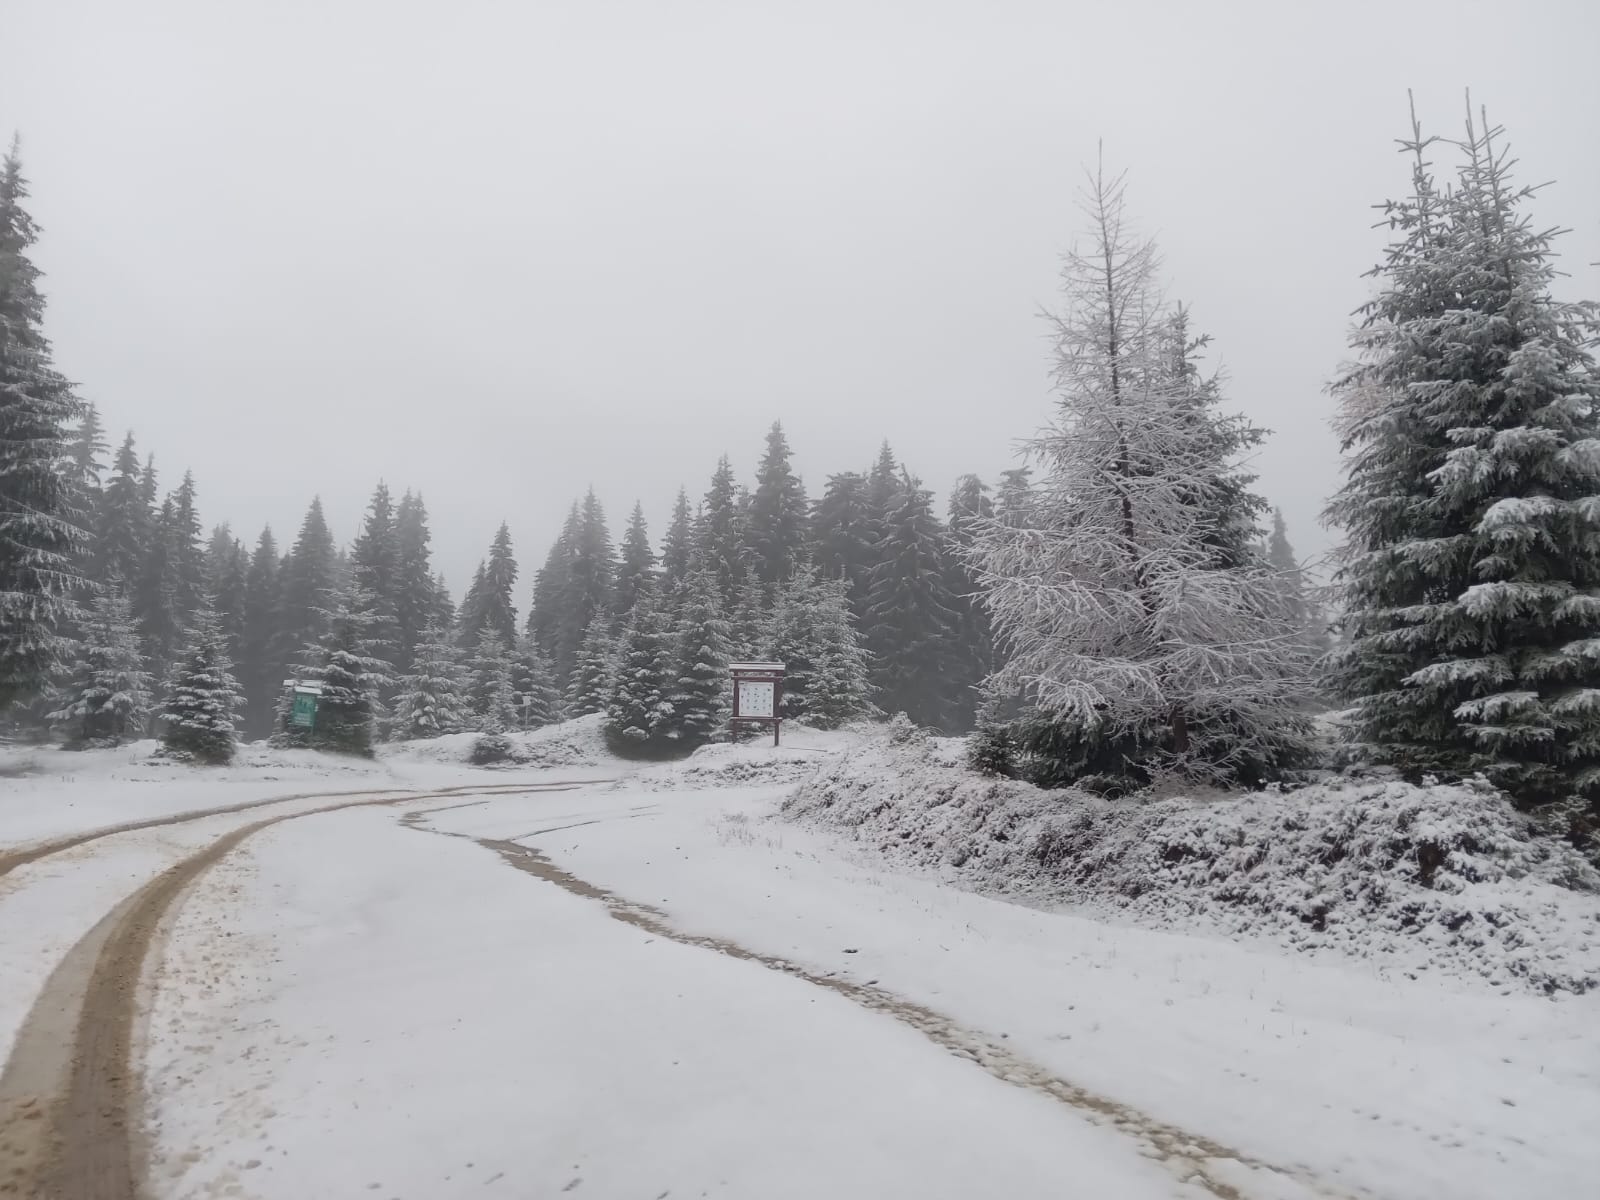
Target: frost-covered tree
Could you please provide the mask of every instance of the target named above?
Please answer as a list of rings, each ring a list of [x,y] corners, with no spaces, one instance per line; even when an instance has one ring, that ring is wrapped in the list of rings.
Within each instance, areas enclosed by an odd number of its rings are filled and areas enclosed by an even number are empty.
[[[319,641],[325,630],[328,598],[338,585],[338,568],[335,544],[326,522],[320,498],[314,498],[303,521],[295,543],[282,565],[283,626],[286,646],[297,647]]]
[[[674,505],[671,519],[661,548],[661,585],[669,594],[675,591],[688,574],[695,547],[694,538],[694,518],[686,490],[680,487]]]
[[[133,610],[140,629],[145,654],[157,678],[163,678],[180,649],[188,616],[180,606],[178,566],[175,560],[177,545],[177,516],[173,498],[169,496],[164,502],[154,523],[149,544],[145,551],[132,595]]]
[[[967,474],[958,479],[949,499],[946,529],[949,552],[945,555],[947,587],[956,616],[957,661],[950,693],[962,699],[952,710],[959,728],[970,726],[977,700],[977,688],[995,667],[992,627],[971,568],[971,552],[981,527],[996,516],[987,485],[975,475]]]
[[[186,471],[180,485],[172,494],[170,511],[164,505],[161,532],[167,541],[172,601],[177,627],[186,631],[196,614],[207,608],[206,552],[197,504],[197,491],[192,472]]]
[[[944,729],[959,723],[954,713],[960,701],[953,688],[960,683],[959,616],[949,589],[944,530],[933,511],[930,494],[916,479],[904,476],[875,548],[877,561],[868,578],[866,641],[876,656],[874,678],[879,703],[891,712],[905,712],[915,723]]]
[[[82,517],[76,513],[69,461],[69,435],[81,408],[69,382],[53,367],[50,344],[42,329],[44,299],[38,288],[39,272],[28,256],[38,231],[22,203],[28,195],[15,142],[0,164],[0,710],[41,694],[70,649],[66,635],[77,610],[73,597],[83,585],[78,558],[87,541]]]
[[[514,647],[512,656],[513,686],[520,727],[527,729],[536,729],[558,722],[563,718],[564,707],[560,692],[556,685],[553,665],[530,635],[524,635]]]
[[[650,541],[642,505],[636,502],[622,540],[612,595],[611,609],[614,620],[621,622],[626,621],[639,594],[651,586],[655,573],[655,556]]]
[[[104,439],[105,430],[96,405],[90,402],[84,404],[79,422],[70,439],[69,448],[73,484],[79,495],[85,512],[92,512],[96,509],[102,488],[103,460],[110,448]]]
[[[475,728],[486,733],[503,733],[517,728],[519,724],[513,678],[513,664],[509,648],[495,629],[485,627],[480,633],[468,661],[470,680],[469,703]]]
[[[114,459],[110,476],[101,492],[94,520],[93,578],[102,584],[113,578],[129,581],[137,579],[150,534],[149,514],[145,508],[140,489],[140,468],[131,431],[120,447]]]
[[[368,599],[368,638],[375,655],[392,664],[399,658],[401,651],[399,615],[396,602],[400,557],[400,543],[393,500],[386,483],[380,481],[375,489],[364,519],[362,528],[351,548],[349,566],[351,583]]]
[[[1501,129],[1470,117],[1454,187],[1436,187],[1427,158],[1429,144],[1413,119],[1411,196],[1386,207],[1395,236],[1377,273],[1382,285],[1353,340],[1358,359],[1334,385],[1349,478],[1327,511],[1348,537],[1337,576],[1348,643],[1334,656],[1336,684],[1355,705],[1357,735],[1386,760],[1414,774],[1483,772],[1525,804],[1582,794],[1600,798],[1600,378],[1592,349],[1600,340],[1600,306],[1554,299],[1553,230],[1534,225],[1527,208],[1535,189],[1515,185]]]
[[[580,717],[604,711],[610,693],[615,645],[607,618],[601,613],[592,620],[585,633],[567,696],[567,708],[571,716]]]
[[[422,496],[407,490],[397,506],[395,520],[398,549],[394,598],[399,635],[399,647],[394,664],[399,672],[410,673],[417,644],[435,623],[446,629],[448,624],[441,621],[438,590],[430,565],[430,534],[426,509]]]
[[[172,675],[161,715],[164,724],[163,743],[167,751],[184,753],[203,763],[218,765],[231,761],[236,745],[235,713],[243,702],[222,634],[213,615],[203,609],[192,617],[186,643],[179,661]]]
[[[264,528],[252,553],[246,578],[243,631],[238,671],[245,694],[245,731],[252,737],[268,736],[272,730],[272,711],[288,666],[279,559],[276,542],[270,528]]]
[[[717,575],[719,592],[725,605],[731,604],[749,572],[744,530],[745,516],[741,510],[738,487],[730,460],[725,454],[719,460],[702,504],[695,532],[695,548],[707,567]]]
[[[462,601],[458,615],[459,635],[462,645],[473,646],[484,632],[491,632],[499,638],[502,650],[510,646],[516,638],[516,612],[513,597],[518,570],[508,526],[503,521],[492,541],[489,552]]]
[[[314,726],[304,735],[303,743],[319,749],[370,756],[381,709],[379,692],[391,682],[392,665],[375,653],[372,635],[372,599],[357,588],[348,587],[330,596],[328,605],[319,611],[318,622],[325,631],[307,657],[308,664],[297,676],[313,679],[321,685]],[[302,740],[286,726],[292,744]]]
[[[727,668],[734,654],[729,624],[723,615],[715,577],[705,568],[693,570],[685,580],[674,633],[676,674],[669,696],[672,712],[672,735],[690,748],[709,742],[725,733],[729,715],[730,676]]]
[[[249,554],[239,540],[233,537],[227,525],[223,524],[215,528],[206,549],[205,564],[205,593],[208,607],[216,616],[230,659],[237,665],[241,660],[248,592]]]
[[[1306,694],[1307,664],[1296,650],[1299,635],[1272,604],[1271,574],[1262,564],[1224,564],[1216,546],[1218,509],[1230,482],[1225,418],[1214,412],[1215,394],[1174,366],[1172,317],[1158,292],[1156,247],[1134,235],[1125,216],[1123,182],[1095,175],[1086,193],[1089,244],[1068,254],[1062,267],[1067,309],[1052,319],[1056,335],[1055,383],[1060,400],[1054,424],[1029,444],[1030,457],[1045,471],[1025,523],[1012,523],[1010,510],[984,526],[974,548],[975,567],[1008,660],[991,682],[995,691],[1023,693],[1084,755],[1065,772],[1139,774],[1155,763],[1225,779],[1258,779],[1295,760],[1305,749],[1306,723],[1297,713]]]
[[[753,661],[763,659],[771,653],[772,628],[772,614],[769,609],[765,590],[755,578],[749,578],[738,588],[729,619],[734,656],[736,660]]]
[[[113,580],[96,594],[81,629],[76,656],[69,679],[61,691],[61,704],[48,718],[64,729],[70,742],[85,745],[108,741],[114,745],[142,735],[150,718],[152,706],[151,682],[145,666],[129,604],[120,580]]]
[[[770,619],[768,656],[786,666],[782,716],[805,720],[821,728],[835,728],[852,720],[873,715],[867,656],[859,641],[850,611],[844,581],[821,579],[814,568],[802,568],[777,593]]]
[[[812,514],[813,560],[824,577],[846,580],[853,604],[858,612],[864,609],[867,578],[875,559],[875,547],[882,530],[874,528],[868,497],[868,478],[857,471],[832,474]]]
[[[774,422],[767,436],[766,449],[757,471],[756,486],[751,498],[745,536],[757,576],[769,586],[787,579],[808,556],[809,506],[802,481],[792,468],[791,453],[780,422]]]
[[[425,739],[460,732],[471,722],[465,695],[466,689],[456,649],[440,627],[432,626],[424,632],[414,651],[412,669],[401,681],[394,705],[393,734],[397,739]]]
[[[557,667],[558,677],[565,682],[569,671],[561,663],[559,653],[563,612],[562,605],[570,581],[571,561],[581,519],[578,507],[575,502],[569,510],[562,528],[547,554],[545,561],[535,575],[526,629]]]
[[[673,752],[676,748],[675,729],[671,695],[674,689],[675,657],[672,633],[654,590],[640,595],[618,647],[605,710],[604,731],[608,742],[617,753],[637,757],[652,757]]]

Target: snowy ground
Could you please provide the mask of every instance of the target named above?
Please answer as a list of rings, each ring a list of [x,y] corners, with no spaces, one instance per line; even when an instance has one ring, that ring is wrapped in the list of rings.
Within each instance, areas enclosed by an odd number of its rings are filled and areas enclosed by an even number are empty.
[[[776,756],[763,746],[721,748],[678,766],[631,767],[586,751],[557,765],[471,771],[441,747],[411,748],[361,766],[279,755],[217,775],[146,765],[125,751],[40,759],[29,776],[0,778],[0,852],[77,830],[289,793],[582,784],[557,793],[438,796],[297,817],[260,829],[185,888],[144,961],[146,997],[133,1046],[141,1083],[128,1108],[149,1135],[134,1151],[153,1200],[524,1196],[665,1197],[1389,1197],[1586,1197],[1600,1168],[1598,998],[1503,995],[1459,982],[1381,978],[1369,967],[1038,911],[887,869],[852,845],[774,819],[791,780],[848,738],[806,734]],[[49,972],[100,919],[150,879],[250,822],[341,802],[325,796],[113,835],[0,872],[0,1045],[62,980]],[[14,1085],[26,1034],[0,1082],[0,1108]],[[581,746],[582,732],[546,738]]]

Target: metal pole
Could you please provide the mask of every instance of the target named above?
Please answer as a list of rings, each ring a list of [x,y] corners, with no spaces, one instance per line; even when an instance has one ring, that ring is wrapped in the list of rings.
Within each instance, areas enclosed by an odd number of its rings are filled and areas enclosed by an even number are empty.
[[[774,748],[778,747],[780,743],[780,737],[781,721],[773,720],[774,740]]]

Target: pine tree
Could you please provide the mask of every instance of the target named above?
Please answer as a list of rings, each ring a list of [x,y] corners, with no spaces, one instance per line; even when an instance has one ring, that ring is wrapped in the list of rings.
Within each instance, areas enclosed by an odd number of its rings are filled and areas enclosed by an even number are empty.
[[[233,758],[236,746],[235,712],[243,702],[222,635],[211,613],[203,610],[194,614],[182,656],[174,672],[161,716],[165,726],[162,740],[167,751],[188,755],[200,762],[215,765],[225,764]]]
[[[869,487],[867,477],[857,472],[845,472],[830,476],[823,496],[817,503],[812,520],[815,562],[824,577],[845,580],[856,611],[863,611],[868,575],[874,562],[874,546],[882,531],[874,529],[869,501]]]
[[[230,660],[237,664],[242,661],[249,582],[250,555],[224,523],[215,529],[206,550],[205,569],[207,607],[215,614]]]
[[[103,460],[109,448],[104,439],[104,429],[96,405],[90,402],[83,405],[80,421],[71,438],[69,454],[72,465],[73,486],[83,501],[85,509],[92,512],[97,508],[102,486]]]
[[[726,731],[729,715],[729,664],[732,659],[733,649],[729,624],[723,615],[715,577],[703,568],[692,572],[686,579],[674,635],[675,675],[668,697],[672,712],[670,735],[690,748],[715,740]]]
[[[757,471],[757,484],[751,500],[745,537],[758,578],[770,586],[786,579],[808,558],[809,506],[802,482],[792,469],[790,451],[780,422],[775,422],[768,433],[765,453]]]
[[[695,533],[695,547],[705,564],[717,575],[719,592],[725,605],[732,604],[749,571],[745,543],[744,518],[740,510],[738,490],[730,460],[725,454],[719,461],[703,503]]]
[[[460,732],[470,721],[462,669],[457,659],[457,652],[442,628],[431,625],[416,645],[411,672],[402,678],[394,709],[394,736],[400,739],[424,739]]]
[[[500,639],[502,649],[512,645],[516,636],[516,615],[513,596],[518,569],[507,524],[502,523],[493,539],[486,562],[481,565],[462,602],[458,616],[458,637],[464,646],[473,646],[484,632],[490,632]]]
[[[686,490],[680,487],[666,535],[662,543],[661,560],[661,577],[663,590],[669,594],[673,593],[688,575],[695,548],[694,533],[694,518]]]
[[[319,497],[312,501],[293,547],[282,565],[283,628],[287,645],[293,647],[318,642],[325,631],[329,600],[338,585],[338,567],[334,541],[325,520]]]
[[[591,489],[581,507],[562,593],[557,602],[559,614],[555,660],[559,677],[570,680],[589,624],[595,616],[609,613],[614,571],[612,546],[602,507]]]
[[[264,528],[251,557],[246,580],[243,628],[239,667],[239,673],[246,697],[245,730],[252,737],[264,737],[271,733],[273,703],[279,692],[287,669],[287,650],[281,590],[280,566],[276,543],[270,528]]]
[[[422,497],[407,490],[397,507],[395,520],[398,545],[398,558],[394,596],[399,638],[399,644],[395,664],[398,671],[410,673],[416,646],[431,625],[440,619],[438,588],[430,567],[430,534],[425,504]]]
[[[548,658],[529,635],[524,635],[515,646],[512,654],[513,684],[520,727],[527,729],[539,728],[561,721],[564,709],[560,692],[556,685],[554,669]]]
[[[186,471],[178,489],[172,494],[170,514],[164,505],[161,529],[167,539],[173,605],[178,628],[187,629],[195,615],[206,608],[206,564],[205,547],[201,537],[202,528],[197,508],[196,488],[192,473]]]
[[[957,729],[969,728],[975,713],[978,686],[996,668],[992,627],[970,567],[971,553],[981,528],[996,517],[987,486],[975,475],[967,474],[958,479],[948,504],[946,572],[952,607],[957,615],[956,633],[958,665],[952,683],[953,693],[964,701],[956,707]]]
[[[565,684],[570,675],[571,663],[563,661],[560,644],[563,624],[563,603],[569,592],[572,559],[579,534],[580,516],[578,505],[574,503],[569,511],[561,531],[548,552],[544,563],[535,575],[532,598],[526,630],[556,665],[559,680]]]
[[[866,641],[877,656],[874,681],[880,703],[890,712],[904,712],[915,724],[944,729],[962,725],[966,698],[955,694],[952,687],[962,680],[958,645],[960,617],[951,593],[944,530],[933,511],[930,494],[915,478],[903,477],[875,551],[877,561],[868,580]]]
[[[486,627],[480,633],[469,662],[470,683],[469,702],[475,728],[482,732],[499,734],[515,729],[519,724],[513,680],[513,669],[509,649],[496,630]]]
[[[177,516],[173,498],[169,496],[164,502],[154,523],[149,544],[145,552],[132,598],[134,614],[139,626],[145,655],[157,679],[163,679],[181,647],[185,625],[179,602],[179,586],[175,561]]]
[[[730,633],[735,659],[747,661],[762,661],[772,653],[772,614],[768,611],[765,591],[759,581],[751,577],[738,588],[730,620]]]
[[[141,736],[150,718],[152,703],[150,685],[131,612],[120,580],[113,580],[96,594],[83,626],[71,677],[62,691],[62,704],[48,719],[67,728],[70,742],[87,745],[109,740],[114,745]]]
[[[111,476],[102,491],[94,523],[94,554],[93,579],[102,584],[113,578],[133,580],[138,578],[150,534],[149,517],[140,492],[140,469],[131,431],[119,449],[113,463]]]
[[[802,720],[829,729],[874,714],[866,656],[853,624],[843,581],[819,579],[815,568],[804,568],[778,591],[771,617],[770,638],[772,659],[785,664],[782,716]]]
[[[604,710],[611,687],[615,649],[609,622],[604,615],[597,615],[587,628],[568,691],[567,709],[573,717],[580,717]]]
[[[331,595],[316,621],[325,631],[304,662],[310,665],[299,672],[299,677],[315,679],[321,686],[314,726],[304,736],[305,743],[317,749],[371,756],[380,709],[379,691],[391,682],[391,665],[373,653],[371,634],[373,599],[350,586]],[[286,728],[291,743],[300,739]]]
[[[376,486],[365,515],[362,528],[350,550],[350,577],[353,584],[371,599],[371,635],[374,647],[379,656],[392,663],[400,656],[401,644],[397,601],[400,561],[400,543],[393,500],[386,483],[380,481]]]
[[[614,620],[619,623],[625,622],[641,592],[650,587],[654,578],[655,556],[651,546],[642,506],[636,502],[621,544],[620,559],[613,588],[611,609]]]
[[[1592,450],[1600,436],[1600,373],[1591,350],[1600,340],[1600,305],[1557,301],[1552,295],[1554,231],[1535,227],[1525,208],[1535,189],[1514,185],[1502,131],[1470,117],[1455,187],[1436,189],[1419,128],[1404,146],[1414,157],[1412,196],[1387,208],[1396,239],[1376,273],[1384,284],[1353,341],[1359,359],[1335,385],[1350,478],[1328,510],[1349,537],[1338,576],[1350,643],[1335,656],[1337,685],[1356,705],[1358,732],[1383,758],[1414,774],[1483,772],[1525,805],[1581,794],[1600,798],[1600,599],[1600,465]]]
[[[648,591],[638,598],[618,649],[605,710],[604,730],[608,743],[617,753],[635,757],[655,757],[674,751],[672,698],[675,659],[673,640],[655,593]]]
[[[1090,248],[1069,254],[1062,269],[1069,309],[1054,320],[1057,339],[1055,379],[1061,404],[1055,424],[1030,444],[1031,456],[1050,473],[1021,526],[1010,503],[978,539],[976,562],[996,627],[1010,658],[993,680],[995,691],[1024,693],[1059,736],[1064,777],[1103,772],[1143,780],[1156,765],[1218,779],[1252,781],[1268,776],[1305,754],[1308,726],[1298,710],[1306,698],[1308,661],[1297,652],[1299,633],[1274,610],[1270,573],[1262,564],[1227,564],[1214,539],[1229,465],[1219,457],[1229,439],[1228,420],[1211,413],[1212,395],[1174,365],[1174,323],[1157,290],[1155,246],[1134,237],[1123,214],[1123,182],[1094,177],[1084,206],[1091,223]]]
[[[27,255],[38,233],[22,202],[28,197],[15,141],[0,167],[0,710],[43,693],[70,648],[65,635],[77,612],[73,597],[83,585],[77,559],[87,540],[75,512],[68,462],[70,425],[82,409],[69,384],[52,365],[50,344],[42,330],[44,300],[37,287],[39,272]]]

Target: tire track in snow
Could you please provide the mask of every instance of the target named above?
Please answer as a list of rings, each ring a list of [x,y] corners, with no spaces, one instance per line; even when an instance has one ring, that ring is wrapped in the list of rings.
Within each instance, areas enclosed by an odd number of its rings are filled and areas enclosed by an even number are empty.
[[[1337,1190],[1305,1170],[1270,1163],[1163,1121],[1126,1104],[1066,1080],[940,1012],[874,985],[855,982],[719,938],[688,933],[672,925],[664,912],[599,887],[562,868],[538,850],[513,840],[487,838],[427,828],[420,823],[423,813],[409,813],[402,822],[420,831],[470,839],[493,851],[513,867],[580,897],[603,904],[612,917],[653,935],[788,974],[908,1025],[948,1052],[968,1060],[1003,1082],[1049,1096],[1096,1124],[1110,1127],[1138,1142],[1183,1181],[1196,1184],[1220,1200],[1251,1200],[1260,1194],[1249,1182],[1238,1184],[1233,1180],[1265,1175],[1274,1187],[1274,1196],[1352,1200],[1352,1193]]]
[[[0,1078],[0,1196],[10,1200],[138,1200],[145,1161],[133,1050],[144,966],[166,920],[192,882],[254,834],[279,823],[345,809],[469,796],[573,790],[586,784],[551,782],[520,785],[490,785],[479,794],[472,785],[342,801],[312,809],[268,817],[222,834],[207,847],[163,871],[107,913],[62,959],[26,1016]],[[297,799],[319,799],[314,793],[129,826],[145,828]],[[127,828],[67,840],[74,845]]]
[[[36,861],[110,836],[171,825],[184,824],[215,816],[230,815],[270,806],[304,800],[338,797],[385,796],[400,799],[408,797],[428,797],[465,792],[480,785],[461,785],[445,789],[369,788],[324,792],[299,793],[242,802],[230,805],[165,815],[89,830],[0,853],[0,877]],[[483,785],[483,795],[541,785]],[[613,780],[600,780],[594,782],[609,783]]]

